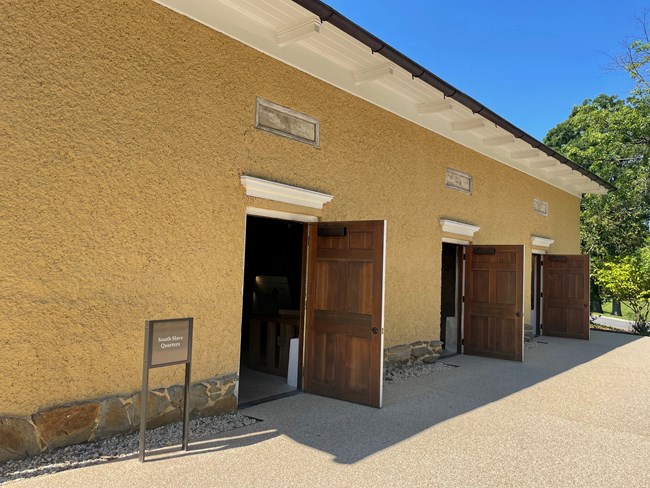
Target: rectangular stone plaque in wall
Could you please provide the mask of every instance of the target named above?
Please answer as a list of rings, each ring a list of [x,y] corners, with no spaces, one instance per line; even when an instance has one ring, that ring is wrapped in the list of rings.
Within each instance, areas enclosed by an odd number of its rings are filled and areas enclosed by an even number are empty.
[[[286,137],[318,147],[320,144],[320,136],[319,134],[320,124],[319,120],[307,115],[258,97],[256,101],[255,128],[263,130]]]
[[[541,215],[546,216],[548,215],[548,203],[544,201],[538,199],[534,199],[533,202],[533,211]]]
[[[446,170],[445,183],[446,187],[469,194],[471,194],[472,190],[472,177],[469,175],[453,169],[447,168]]]

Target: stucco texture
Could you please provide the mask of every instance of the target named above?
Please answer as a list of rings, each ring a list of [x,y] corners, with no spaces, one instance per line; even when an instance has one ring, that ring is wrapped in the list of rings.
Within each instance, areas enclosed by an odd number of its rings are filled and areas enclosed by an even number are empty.
[[[386,314],[386,346],[439,337],[441,217],[480,225],[475,243],[530,245],[530,234],[554,238],[553,253],[578,253],[579,199],[478,154],[311,77],[152,2],[144,0],[89,2],[69,0],[54,2],[28,1],[0,3],[2,57],[0,64],[0,232],[3,237],[0,258],[0,415],[24,415],[50,405],[138,390],[141,379],[144,320],[177,316],[195,316],[193,380],[238,371],[246,205],[315,214],[326,220],[387,219]],[[320,149],[254,129],[254,108],[257,95],[318,118],[322,124]],[[246,197],[238,178],[242,173],[329,193],[335,197],[321,212]],[[472,196],[444,188],[444,173],[447,166],[473,175]],[[154,388],[183,381],[180,368],[153,370],[149,384]],[[533,214],[531,202],[535,197],[549,202],[549,217]]]

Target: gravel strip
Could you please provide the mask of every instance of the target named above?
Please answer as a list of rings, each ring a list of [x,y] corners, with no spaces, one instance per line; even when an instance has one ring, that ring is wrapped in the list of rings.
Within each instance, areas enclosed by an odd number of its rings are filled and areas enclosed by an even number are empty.
[[[439,362],[434,363],[400,367],[395,368],[389,371],[384,373],[384,380],[387,382],[399,382],[404,381],[421,376],[439,372],[447,371],[456,368],[457,366],[450,365]]]
[[[19,460],[12,460],[0,465],[0,484],[13,481],[85,466],[93,465],[132,456],[137,456],[139,452],[139,432],[128,434],[119,434],[95,441],[65,447],[39,455]],[[258,420],[239,414],[228,414],[217,417],[208,417],[190,420],[190,440],[206,437],[256,423]],[[151,450],[180,444],[182,436],[182,422],[178,422],[147,431],[146,436],[146,443],[147,453]]]
[[[395,368],[390,371],[384,373],[384,382],[399,382],[404,381],[421,376],[449,370],[459,366],[446,364],[438,361],[434,363],[409,366],[404,366]],[[525,349],[532,349],[547,344],[546,342],[533,340],[525,342]]]

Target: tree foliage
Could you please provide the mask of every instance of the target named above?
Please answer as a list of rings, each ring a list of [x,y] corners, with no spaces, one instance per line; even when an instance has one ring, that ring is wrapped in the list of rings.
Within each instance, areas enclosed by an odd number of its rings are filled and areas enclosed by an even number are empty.
[[[617,188],[606,195],[585,195],[581,205],[581,241],[583,252],[590,254],[596,263],[613,260],[617,256],[632,254],[643,245],[650,234],[648,227],[650,215],[650,103],[642,96],[633,96],[624,101],[615,96],[601,95],[592,100],[588,99],[574,108],[568,119],[549,131],[545,139],[545,143],[613,184]]]
[[[574,107],[568,119],[549,131],[544,140],[546,144],[610,182],[617,188],[606,195],[585,195],[581,203],[581,251],[590,255],[597,280],[591,280],[592,310],[600,311],[600,288],[605,288],[611,298],[640,306],[647,303],[640,294],[633,298],[633,293],[641,293],[639,270],[634,268],[641,265],[639,250],[650,241],[650,33],[647,10],[639,20],[641,33],[627,42],[624,51],[613,59],[615,67],[625,69],[635,82],[635,88],[627,99],[604,95],[585,100],[581,105]],[[648,331],[647,309],[638,308],[637,325],[640,331]]]
[[[633,326],[636,332],[646,335],[650,335],[650,247],[645,247],[631,255],[625,256],[613,262],[605,262],[600,269],[596,270],[595,277],[597,283],[607,295],[628,305],[635,315],[635,322]]]
[[[641,32],[626,43],[623,52],[612,58],[613,62],[613,67],[617,69],[623,69],[628,72],[636,84],[635,91],[636,95],[650,94],[650,29],[648,16],[650,15],[650,11],[646,10],[641,16],[637,18]]]

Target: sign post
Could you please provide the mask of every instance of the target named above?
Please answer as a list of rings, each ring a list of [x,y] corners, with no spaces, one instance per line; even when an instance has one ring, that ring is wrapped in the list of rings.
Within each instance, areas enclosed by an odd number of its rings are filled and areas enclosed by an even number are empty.
[[[153,320],[145,322],[145,339],[143,363],[143,374],[140,419],[140,451],[139,456],[140,462],[144,462],[145,456],[145,446],[147,411],[148,389],[149,369],[180,364],[185,364],[184,402],[183,413],[182,450],[188,450],[190,399],[191,360],[193,327],[193,318],[180,318],[176,319]]]

